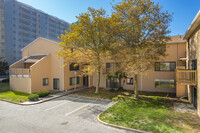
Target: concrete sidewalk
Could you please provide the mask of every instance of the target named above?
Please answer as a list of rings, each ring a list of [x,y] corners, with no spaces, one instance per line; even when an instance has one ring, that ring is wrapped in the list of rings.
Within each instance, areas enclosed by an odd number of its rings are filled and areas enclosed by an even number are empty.
[[[39,98],[39,100],[35,101],[29,101],[21,103],[18,104],[23,105],[32,105],[42,103],[50,100],[64,96],[77,91],[80,90],[85,89],[85,87],[79,87],[81,88],[77,88],[72,90],[68,90],[66,91],[53,94],[51,94],[48,96],[43,98]]]

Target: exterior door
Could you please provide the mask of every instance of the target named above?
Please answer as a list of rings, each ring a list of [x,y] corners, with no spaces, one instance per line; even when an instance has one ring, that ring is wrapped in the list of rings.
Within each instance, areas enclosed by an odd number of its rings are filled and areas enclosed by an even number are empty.
[[[113,78],[109,79],[106,79],[106,88],[116,88],[120,87],[121,84],[119,83],[121,83],[119,79],[117,78]]]
[[[195,87],[193,87],[193,104],[196,109],[197,109],[197,88]]]
[[[88,76],[83,76],[83,86],[88,86]]]
[[[53,80],[53,84],[54,90],[59,90],[60,89],[59,80],[58,78],[54,78]]]

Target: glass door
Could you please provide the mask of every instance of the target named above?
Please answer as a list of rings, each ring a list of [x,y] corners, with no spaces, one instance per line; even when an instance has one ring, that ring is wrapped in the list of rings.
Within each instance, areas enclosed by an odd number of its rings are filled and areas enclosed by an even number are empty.
[[[59,79],[58,78],[54,78],[53,80],[53,84],[54,90],[59,90],[60,89],[59,86]]]

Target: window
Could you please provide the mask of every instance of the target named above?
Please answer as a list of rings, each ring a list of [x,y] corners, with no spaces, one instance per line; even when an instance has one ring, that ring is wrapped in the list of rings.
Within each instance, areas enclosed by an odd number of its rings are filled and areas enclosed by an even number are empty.
[[[79,83],[79,77],[71,77],[70,80],[70,85],[80,84]]]
[[[197,70],[197,60],[192,60],[191,66],[192,70]]]
[[[106,73],[115,72],[117,71],[119,67],[119,63],[106,63]]]
[[[133,85],[133,78],[127,78],[126,83],[130,85]]]
[[[106,63],[106,68],[111,68],[112,67],[112,63]]]
[[[113,78],[109,79],[106,79],[106,87],[109,88],[118,88],[120,86],[120,82],[118,78]]]
[[[48,78],[44,78],[43,81],[43,86],[45,86],[49,84],[49,79]]]
[[[71,63],[70,66],[70,71],[75,71],[79,70],[79,65],[75,64],[76,63]]]
[[[72,53],[76,50],[74,48],[71,48],[71,53]]]
[[[176,68],[176,63],[174,62],[156,62],[155,65],[155,71],[174,71]]]
[[[175,81],[173,80],[167,80],[159,79],[155,79],[155,88],[175,88]]]

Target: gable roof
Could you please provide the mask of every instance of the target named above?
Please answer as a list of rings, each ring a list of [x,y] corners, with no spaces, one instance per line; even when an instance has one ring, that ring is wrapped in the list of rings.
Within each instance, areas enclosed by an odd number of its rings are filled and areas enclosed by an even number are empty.
[[[20,50],[22,51],[26,48],[33,44],[35,42],[41,39],[49,41],[54,43],[57,44],[60,42],[55,40],[54,40],[42,37],[39,37],[33,41],[23,48]]]
[[[26,63],[35,63],[40,60],[44,57],[48,55],[49,54],[40,54],[38,55],[33,55],[26,57],[28,58],[23,59],[23,61],[21,62]]]

